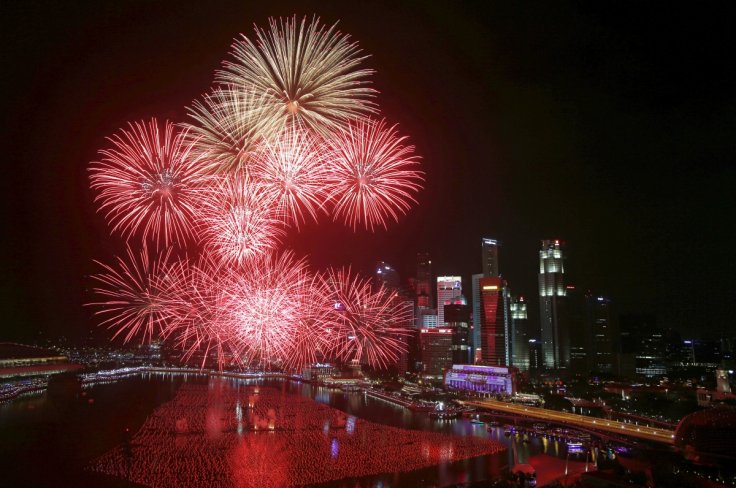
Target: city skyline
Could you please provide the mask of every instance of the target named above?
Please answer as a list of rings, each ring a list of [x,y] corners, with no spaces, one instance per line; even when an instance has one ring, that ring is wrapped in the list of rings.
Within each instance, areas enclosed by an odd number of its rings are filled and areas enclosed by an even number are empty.
[[[622,312],[652,312],[661,323],[686,333],[733,334],[734,305],[727,290],[735,266],[729,258],[734,207],[728,190],[735,181],[728,135],[732,132],[733,74],[723,70],[720,60],[733,57],[724,17],[674,10],[663,14],[653,6],[613,11],[601,6],[537,6],[534,14],[516,6],[395,6],[393,10],[286,2],[280,7],[230,4],[207,8],[177,5],[175,16],[164,3],[143,11],[135,4],[85,6],[44,4],[9,7],[4,51],[12,70],[5,81],[10,94],[7,161],[14,168],[3,181],[3,220],[10,233],[0,246],[8,274],[2,290],[7,301],[5,334],[10,338],[33,340],[41,331],[47,336],[85,337],[94,324],[81,304],[87,301],[92,258],[107,259],[121,251],[120,245],[104,238],[105,224],[94,212],[85,167],[107,136],[130,119],[184,119],[184,107],[206,89],[223,53],[237,34],[273,15],[314,14],[352,34],[372,56],[367,64],[378,71],[374,85],[380,91],[385,114],[411,136],[428,175],[417,209],[388,231],[351,233],[327,220],[286,237],[286,245],[309,257],[316,267],[351,264],[368,277],[377,260],[387,261],[404,277],[412,275],[417,252],[429,251],[435,275],[461,275],[469,289],[471,274],[480,272],[476,240],[489,236],[502,242],[500,268],[515,295],[535,296],[536,275],[533,263],[539,240],[556,237],[567,243],[570,282],[609,295]],[[705,286],[683,287],[680,263],[688,256],[687,280]],[[128,19],[142,19],[132,31]]]

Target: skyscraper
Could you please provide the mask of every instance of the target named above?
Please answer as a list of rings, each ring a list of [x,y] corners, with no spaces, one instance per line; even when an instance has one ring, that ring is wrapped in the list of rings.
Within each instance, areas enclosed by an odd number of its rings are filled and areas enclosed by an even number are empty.
[[[437,379],[442,378],[444,371],[452,367],[452,330],[448,328],[420,328],[419,339],[420,358],[423,366],[423,376]]]
[[[512,298],[510,307],[511,311],[511,365],[518,368],[523,371],[529,370],[529,341],[530,337],[528,319],[527,304],[523,296]]]
[[[377,264],[375,274],[375,281],[377,286],[381,285],[387,289],[392,290],[398,290],[400,281],[398,273],[392,266],[382,261]]]
[[[418,307],[432,308],[434,305],[433,294],[431,261],[428,253],[424,252],[417,254],[417,266],[415,286],[416,286],[417,302]]]
[[[470,354],[471,349],[469,333],[470,315],[470,309],[464,296],[460,296],[454,300],[451,304],[444,305],[444,314],[447,325],[453,331],[452,352],[452,358],[453,364],[469,364],[471,360]]]
[[[507,366],[508,350],[506,344],[506,323],[504,311],[504,305],[505,285],[502,279],[497,277],[484,277],[479,280],[480,290],[480,320],[481,342],[481,357],[484,364],[490,366]]]
[[[484,274],[473,274],[471,278],[472,282],[472,337],[473,357],[475,357],[476,352],[481,350],[481,325],[480,316],[480,286],[479,282],[483,275]]]
[[[462,293],[462,278],[459,276],[437,276],[437,304],[438,326],[442,327],[445,325],[444,312],[444,305],[452,303],[454,299],[459,297]]]
[[[546,369],[558,369],[568,367],[570,358],[569,331],[567,325],[564,320],[560,320],[560,309],[566,293],[564,281],[564,260],[559,240],[543,240],[539,255],[540,330],[542,343],[543,364]]]
[[[499,243],[497,240],[488,238],[482,238],[482,268],[483,276],[488,277],[499,277],[499,268],[498,251]]]

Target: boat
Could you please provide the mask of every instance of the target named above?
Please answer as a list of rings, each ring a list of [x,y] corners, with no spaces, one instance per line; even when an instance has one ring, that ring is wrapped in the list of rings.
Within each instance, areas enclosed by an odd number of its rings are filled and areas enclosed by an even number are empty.
[[[438,411],[436,410],[429,413],[430,418],[438,420],[442,420],[453,419],[460,417],[460,412],[451,410]]]
[[[485,422],[478,419],[471,419],[471,423],[474,424],[485,425]]]

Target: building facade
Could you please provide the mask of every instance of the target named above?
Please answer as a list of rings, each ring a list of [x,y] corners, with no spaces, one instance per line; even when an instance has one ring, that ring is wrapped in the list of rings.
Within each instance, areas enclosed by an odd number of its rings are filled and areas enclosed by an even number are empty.
[[[482,394],[500,394],[513,395],[515,392],[515,380],[513,372],[509,368],[503,367],[495,367],[476,365],[453,365],[451,369],[445,374],[444,383],[447,388]]]
[[[452,329],[441,327],[436,328],[426,328],[420,329],[419,338],[419,343],[420,359],[422,363],[422,375],[427,378],[436,379],[441,379],[445,371],[452,367],[452,345],[453,333]]]
[[[562,318],[561,308],[563,308],[566,291],[564,280],[564,259],[561,245],[559,240],[543,240],[539,255],[539,273],[538,277],[540,304],[540,333],[541,337],[544,368],[552,370],[563,369],[569,367],[570,353],[570,333],[568,325]]]
[[[459,276],[437,276],[437,307],[438,325],[441,327],[445,325],[444,310],[444,305],[452,303],[457,298],[461,296],[462,292],[462,278]]]
[[[529,371],[529,338],[530,340],[527,304],[523,296],[518,297],[512,297],[510,306],[511,320],[511,365],[522,371]]]
[[[489,366],[506,366],[508,356],[506,334],[507,323],[504,311],[505,288],[503,280],[497,277],[484,277],[479,280],[480,290],[480,320],[481,352],[482,364]]]
[[[484,277],[500,277],[499,264],[499,260],[498,253],[500,244],[497,240],[489,238],[482,238],[482,273]]]
[[[462,296],[453,301],[453,303],[444,306],[444,314],[447,327],[453,330],[452,353],[453,364],[465,364],[472,363],[472,352],[470,332],[470,324],[471,310],[464,296]]]

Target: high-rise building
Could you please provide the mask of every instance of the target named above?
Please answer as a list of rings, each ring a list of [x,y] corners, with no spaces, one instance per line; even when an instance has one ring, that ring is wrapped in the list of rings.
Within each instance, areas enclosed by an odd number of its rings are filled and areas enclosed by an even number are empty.
[[[432,378],[439,379],[443,377],[444,371],[452,367],[452,338],[453,334],[451,329],[442,327],[436,328],[426,328],[420,329],[419,340],[420,357],[423,367],[423,376]]]
[[[427,252],[417,253],[417,266],[415,283],[418,307],[432,308],[434,305],[434,291],[432,285],[432,271],[431,267],[432,263]]]
[[[555,370],[568,367],[570,358],[570,333],[568,325],[561,317],[560,309],[566,293],[564,281],[564,261],[560,240],[543,240],[539,255],[539,276],[540,316],[540,331],[542,343],[543,361],[545,368]]]
[[[453,364],[467,364],[471,362],[471,349],[469,332],[471,311],[466,299],[462,295],[450,304],[444,305],[444,314],[447,327],[453,330],[452,353]]]
[[[390,290],[398,290],[400,282],[398,273],[392,266],[382,261],[377,264],[375,274],[375,282],[377,286],[382,286]]]
[[[508,353],[506,343],[506,320],[504,312],[505,284],[501,278],[495,277],[484,277],[479,280],[480,290],[480,320],[481,344],[481,356],[483,364],[490,366],[507,366]]]
[[[511,311],[511,365],[522,371],[529,371],[529,338],[530,340],[528,317],[527,304],[523,296],[512,298],[510,307]]]
[[[459,276],[437,276],[437,306],[438,324],[441,328],[445,325],[444,312],[444,305],[452,303],[453,300],[459,297],[462,293],[462,278]]]
[[[616,353],[618,349],[617,344],[618,331],[611,313],[611,300],[605,297],[586,294],[586,317],[589,325],[592,345],[591,352],[591,363],[592,371],[603,373],[614,373],[615,369]]]
[[[479,282],[483,275],[484,274],[473,274],[471,278],[472,282],[472,338],[473,358],[481,349],[480,306],[480,286]]]
[[[499,243],[497,240],[488,238],[482,238],[482,271],[484,277],[500,277],[499,267],[498,253]]]

